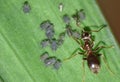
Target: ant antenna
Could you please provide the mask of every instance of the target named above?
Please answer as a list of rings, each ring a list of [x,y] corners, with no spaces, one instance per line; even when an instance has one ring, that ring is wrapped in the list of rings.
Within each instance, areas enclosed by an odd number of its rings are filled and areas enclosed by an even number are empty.
[[[79,54],[73,54],[69,57],[62,60],[65,61],[69,60],[78,55]]]
[[[90,32],[98,32],[103,29],[103,28],[107,26],[108,25],[102,24],[104,25],[96,26],[92,26],[93,27],[101,27],[101,28],[97,30],[93,30]],[[90,27],[91,27],[91,26],[90,26]]]
[[[83,71],[82,82],[86,81],[85,80],[85,65],[84,64],[85,60],[83,58],[82,65]]]
[[[108,26],[105,24],[98,26],[94,25],[90,26],[86,26],[83,22],[79,22],[84,26],[82,27],[101,27],[97,30],[91,30],[88,32],[98,32],[104,28]],[[83,28],[82,28],[83,30],[85,29]]]

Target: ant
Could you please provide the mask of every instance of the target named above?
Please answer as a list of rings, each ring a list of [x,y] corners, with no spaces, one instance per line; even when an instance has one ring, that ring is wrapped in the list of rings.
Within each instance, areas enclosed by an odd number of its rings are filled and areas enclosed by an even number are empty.
[[[107,64],[106,60],[103,54],[99,54],[101,53],[98,52],[104,48],[110,48],[114,46],[99,46],[100,43],[105,43],[103,41],[99,41],[97,45],[94,47],[94,35],[93,37],[92,32],[98,32],[105,27],[106,27],[106,25],[102,25],[100,26],[96,26],[101,28],[97,30],[90,30],[90,27],[89,29],[90,26],[86,26],[84,27],[82,32],[81,37],[80,39],[75,39],[77,38],[71,37],[81,46],[75,50],[71,56],[63,60],[65,61],[70,59],[76,56],[77,55],[83,55],[83,68],[84,66],[84,60],[86,60],[89,68],[94,74],[97,74],[99,72],[100,68],[100,56],[102,55],[103,57],[103,59],[105,63],[106,64],[108,69],[112,72]]]

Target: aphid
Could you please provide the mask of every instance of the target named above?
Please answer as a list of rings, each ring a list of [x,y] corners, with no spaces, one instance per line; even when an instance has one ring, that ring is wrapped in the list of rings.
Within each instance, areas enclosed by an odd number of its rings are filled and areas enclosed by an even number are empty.
[[[48,52],[43,53],[40,57],[40,59],[45,65],[46,66],[54,66],[52,67],[57,70],[61,67],[61,63],[62,64],[60,59],[57,59],[57,58],[53,56],[54,57],[49,57],[49,56]]]
[[[49,45],[50,44],[48,39],[45,39],[41,41],[41,44],[42,48],[43,48]]]
[[[66,23],[68,25],[70,22],[70,17],[68,15],[64,15],[63,18],[64,23]]]
[[[58,46],[62,45],[64,41],[65,40],[59,39],[57,41]]]
[[[72,36],[72,31],[73,31],[70,25],[66,25],[66,32],[69,37]]]
[[[29,5],[28,1],[25,1],[23,5],[23,12],[25,13],[29,13],[31,9],[30,5]]]
[[[50,46],[53,51],[56,51],[58,47],[57,40],[55,39],[54,38],[51,42]]]
[[[47,31],[52,31],[53,30],[54,32],[54,25],[52,23],[44,30]]]
[[[61,33],[60,32],[59,39],[60,39],[64,40],[65,36],[65,32]]]
[[[81,37],[80,38],[80,33],[78,31],[74,30],[72,33],[72,37],[77,38],[75,39],[80,39]]]
[[[53,29],[54,25],[51,23],[49,22],[51,21],[44,21],[46,22],[42,22],[40,25],[41,28],[45,30],[46,35],[48,39],[52,39],[54,35],[54,27]]]
[[[47,30],[46,33],[47,38],[51,40],[53,37],[55,32],[53,31],[55,30]]]
[[[60,60],[58,58],[54,64],[53,63],[53,68],[57,70],[59,70],[59,68],[60,68],[62,64]]]
[[[101,40],[95,47],[94,49],[94,46],[92,38],[93,34],[92,36],[92,32],[99,32],[102,28],[106,27],[106,25],[102,25],[99,27],[102,27],[98,30],[89,30],[89,31],[84,29],[82,32],[82,38],[80,39],[75,39],[73,36],[73,39],[81,46],[75,50],[73,54],[74,55],[72,55],[66,59],[64,60],[67,60],[79,54],[79,55],[83,55],[83,60],[86,60],[89,68],[94,74],[97,74],[99,72],[100,68],[100,59],[99,61],[101,54],[104,58],[104,55],[103,55],[98,52],[104,48],[111,48],[112,46],[107,47],[105,46],[100,46],[98,45],[102,42],[103,43]],[[74,54],[77,53],[78,52],[78,54]]]
[[[53,65],[56,61],[56,58],[54,57],[48,57],[50,58],[46,58],[44,61],[44,64],[47,66]]]
[[[40,56],[40,59],[43,63],[45,60],[46,59],[49,57],[49,54],[46,52],[44,53]]]
[[[64,7],[62,3],[60,3],[59,6],[59,11],[62,12],[63,11],[63,7]]]
[[[79,10],[80,11],[76,10],[76,13],[72,16],[76,22],[76,25],[79,26],[80,25],[80,21],[81,23],[85,18],[85,13],[83,9]]]
[[[46,30],[47,28],[51,26],[51,25],[50,21],[45,21],[40,24],[41,29],[42,29]]]
[[[64,41],[65,35],[65,33],[61,33],[59,36],[58,43],[57,41],[58,45],[62,45]]]
[[[78,14],[80,21],[82,21],[86,18],[85,13],[83,9],[82,8],[79,12],[78,10]]]

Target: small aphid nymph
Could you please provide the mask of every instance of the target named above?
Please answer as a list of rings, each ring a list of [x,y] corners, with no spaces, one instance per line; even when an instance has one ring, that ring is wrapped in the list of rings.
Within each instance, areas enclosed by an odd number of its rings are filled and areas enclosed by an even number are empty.
[[[86,17],[85,18],[85,13],[83,9],[79,10],[80,11],[76,10],[76,13],[72,16],[75,21],[76,21],[76,25],[79,26],[80,25],[80,21],[81,23]]]
[[[50,58],[46,58],[44,61],[45,65],[48,66],[52,65],[56,62],[56,58],[54,57],[48,57]]]
[[[57,59],[55,63],[53,65],[54,69],[59,70],[62,64],[60,60]]]
[[[53,51],[56,51],[58,47],[57,41],[58,40],[54,39],[51,41],[51,45],[50,46]]]
[[[82,38],[81,37],[79,32],[75,30],[72,32],[72,37],[78,39]]]
[[[65,36],[65,33],[64,32],[60,34],[57,42],[59,46],[63,44]]]
[[[23,12],[25,13],[29,13],[31,9],[30,4],[29,5],[28,1],[25,1],[23,5]]]
[[[51,40],[53,37],[55,32],[54,31],[54,25],[49,21],[45,21],[40,24],[41,29],[45,30],[45,33],[48,39]]]
[[[45,21],[40,24],[41,29],[46,30],[47,28],[48,27],[52,24],[48,21]]]
[[[40,56],[40,59],[43,63],[45,60],[46,59],[49,57],[49,54],[46,52],[44,53]]]
[[[52,30],[47,30],[46,33],[47,38],[50,40],[54,37],[54,32],[55,34],[54,30],[50,29]]]
[[[46,40],[42,40],[41,43],[42,48],[46,47],[50,44],[48,39],[44,39]]]
[[[64,7],[64,6],[61,2],[59,5],[59,11],[62,12]]]
[[[64,23],[68,25],[69,23],[70,25],[70,17],[68,15],[64,15],[63,18]]]
[[[72,35],[72,33],[73,31],[70,25],[66,25],[66,33],[70,38]]]

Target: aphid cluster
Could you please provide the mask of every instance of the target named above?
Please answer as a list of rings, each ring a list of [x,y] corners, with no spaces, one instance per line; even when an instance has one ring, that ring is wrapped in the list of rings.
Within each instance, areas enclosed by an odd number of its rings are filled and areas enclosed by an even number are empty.
[[[52,66],[53,68],[57,70],[61,67],[61,63],[60,59],[58,59],[55,57],[49,57],[49,54],[46,52],[44,53],[40,56],[41,61],[45,64],[45,66],[49,67],[47,66]]]
[[[76,30],[72,29],[72,27],[70,25],[70,18],[66,13],[63,17],[63,20],[66,25],[66,31],[65,31],[68,36],[71,37],[71,36],[75,38],[80,38],[80,33]]]
[[[83,60],[86,60],[88,65],[88,66],[93,73],[97,74],[99,72],[100,66],[100,60],[101,54],[104,58],[104,55],[103,55],[98,52],[104,48],[109,48],[113,46],[105,47],[107,46],[99,46],[100,43],[104,43],[101,41],[97,44],[94,44],[94,40],[93,37],[92,32],[98,32],[105,27],[106,27],[106,25],[96,26],[101,28],[97,30],[90,30],[90,26],[85,26],[82,22],[84,21],[86,17],[85,13],[83,9],[79,10],[76,10],[76,11],[72,16],[72,17],[75,21],[77,26],[80,27],[82,23],[84,25],[84,26],[83,30],[80,32],[75,29],[72,29],[72,26],[70,25],[71,21],[71,19],[67,14],[63,15],[63,17],[62,18],[66,26],[64,27],[66,28],[65,32],[64,32],[60,34],[58,39],[57,40],[54,36],[55,33],[54,28],[54,24],[49,21],[48,20],[43,22],[40,24],[40,28],[45,31],[45,34],[47,38],[41,41],[41,45],[43,49],[44,48],[50,45],[51,49],[54,51],[56,51],[60,45],[62,45],[64,41],[66,33],[69,37],[71,37],[79,44],[79,48],[77,48],[71,56],[63,60],[68,60],[76,56],[77,55],[81,55],[83,56]],[[46,52],[40,56],[41,61],[48,67],[49,66],[53,66],[54,69],[58,70],[61,66],[61,60],[55,57],[50,57],[48,53]],[[31,9],[30,5],[29,5],[28,1],[25,1],[23,7],[23,12],[25,13],[29,13]],[[64,11],[63,10],[63,4],[61,3],[60,2],[59,7],[60,12]],[[84,67],[84,63],[83,61],[83,65]]]
[[[48,46],[50,46],[50,48],[54,51],[56,51],[58,47],[62,45],[64,41],[65,35],[64,31],[63,33],[60,33],[59,37],[57,40],[54,36],[54,32],[55,34],[54,27],[53,23],[52,23],[49,21],[45,21],[40,24],[40,28],[45,31],[45,32],[47,39],[42,40],[41,43],[42,48],[44,48]],[[62,64],[60,59],[58,59],[55,57],[50,57],[49,58],[48,53],[45,53],[41,55],[41,59],[44,63],[46,66],[54,66],[52,67],[57,70],[61,67],[61,63]]]
[[[79,26],[80,26],[80,21],[81,23],[84,19],[85,21],[86,15],[85,17],[85,13],[83,9],[82,9],[78,11],[77,9],[75,14],[72,15],[74,16],[72,16],[75,21],[76,21],[76,25]]]
[[[54,25],[49,21],[44,21],[46,22],[42,22],[40,25],[41,29],[45,30],[45,33],[47,37],[48,38],[43,40],[42,39],[41,44],[43,48],[49,45],[50,45],[51,49],[54,51],[56,51],[58,47],[59,46],[63,44],[65,35],[66,34],[62,33],[60,34],[58,39],[54,38],[54,33],[55,33],[54,29]]]
[[[64,32],[60,34],[58,39],[54,38],[55,31],[54,30],[54,24],[49,21],[45,21],[40,24],[40,28],[45,31],[46,36],[47,38],[41,41],[41,46],[44,48],[50,45],[51,49],[54,51],[56,51],[59,46],[63,44],[65,37],[66,33],[69,37],[72,37],[76,39],[80,39],[80,35],[79,31],[78,31],[74,29],[72,29],[72,27],[70,25],[71,20],[69,16],[66,14],[62,16],[64,17],[62,18],[65,24],[66,24],[66,28],[65,32]],[[58,61],[55,63],[56,58],[54,57],[48,57],[48,54],[47,56],[48,53],[45,53],[45,54],[41,56],[41,59],[45,62],[43,63],[47,66],[51,65],[56,66],[56,68],[60,67],[62,65],[58,65],[62,63]]]

